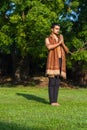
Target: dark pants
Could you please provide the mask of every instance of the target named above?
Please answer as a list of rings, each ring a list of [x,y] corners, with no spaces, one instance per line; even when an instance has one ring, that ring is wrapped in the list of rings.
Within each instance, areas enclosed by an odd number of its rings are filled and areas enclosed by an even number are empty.
[[[58,98],[58,94],[60,81],[59,76],[54,76],[56,77],[49,77],[48,90],[49,95],[49,99],[50,103],[52,103],[57,102]],[[60,65],[60,72],[61,70],[62,59],[60,57],[59,61]]]
[[[49,98],[50,103],[57,102],[58,95],[59,85],[59,76],[54,76],[56,77],[49,77],[49,87],[48,85]]]

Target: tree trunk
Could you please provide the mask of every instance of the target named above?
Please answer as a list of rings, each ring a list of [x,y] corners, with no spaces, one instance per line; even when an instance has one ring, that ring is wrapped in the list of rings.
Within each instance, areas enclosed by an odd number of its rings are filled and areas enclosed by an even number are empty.
[[[25,58],[19,57],[18,58],[15,54],[11,55],[14,57],[12,57],[13,61],[13,76],[14,82],[19,83],[17,82],[21,82],[27,79],[29,74],[29,61],[28,56],[24,57]]]
[[[28,78],[29,74],[29,61],[28,56],[25,56],[25,57],[21,59],[20,64],[20,76],[21,80],[26,80]]]
[[[13,69],[12,76],[14,82],[19,82],[21,80],[20,77],[20,66],[18,65],[19,61],[18,58],[14,52],[12,54],[12,59],[13,63],[12,61],[13,65]]]
[[[87,86],[87,71],[83,71],[81,74],[79,81],[80,85],[83,86]]]

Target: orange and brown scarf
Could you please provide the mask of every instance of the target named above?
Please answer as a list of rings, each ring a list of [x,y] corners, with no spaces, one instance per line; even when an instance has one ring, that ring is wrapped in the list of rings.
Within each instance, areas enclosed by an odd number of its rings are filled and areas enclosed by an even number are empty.
[[[62,60],[61,71],[60,73],[60,69],[59,57],[58,52],[58,47],[57,47],[54,49],[49,50],[48,55],[47,62],[46,73],[48,76],[52,76],[59,75],[63,77],[65,80],[66,78],[66,54],[68,50],[68,49],[65,45],[64,49],[62,46],[60,46],[62,57],[61,56]],[[53,38],[51,34],[48,38],[49,38],[50,44],[56,44],[56,42],[54,38]],[[61,37],[59,35],[59,41]]]

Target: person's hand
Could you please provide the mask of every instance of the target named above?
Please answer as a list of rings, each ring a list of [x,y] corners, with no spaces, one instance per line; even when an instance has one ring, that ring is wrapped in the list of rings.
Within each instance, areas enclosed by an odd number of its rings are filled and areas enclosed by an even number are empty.
[[[58,45],[61,45],[62,43],[61,39],[58,43]]]
[[[64,36],[60,35],[60,41],[62,45],[63,43],[64,39],[63,41],[63,37]]]
[[[60,39],[59,44],[60,46],[63,42],[63,39]]]

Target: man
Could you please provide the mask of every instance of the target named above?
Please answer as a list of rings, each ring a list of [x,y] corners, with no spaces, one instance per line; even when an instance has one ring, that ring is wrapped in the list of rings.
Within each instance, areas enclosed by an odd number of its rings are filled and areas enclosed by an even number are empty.
[[[53,106],[59,106],[59,103],[57,101],[58,96],[59,84],[59,76],[62,76],[65,80],[66,78],[66,61],[65,54],[69,52],[69,51],[67,47],[64,43],[63,36],[64,35],[60,34],[59,35],[60,27],[57,23],[53,23],[51,27],[51,32],[50,36],[45,39],[46,46],[48,50],[48,56],[47,61],[46,74],[48,75],[49,79],[48,87],[49,97],[50,104]]]

